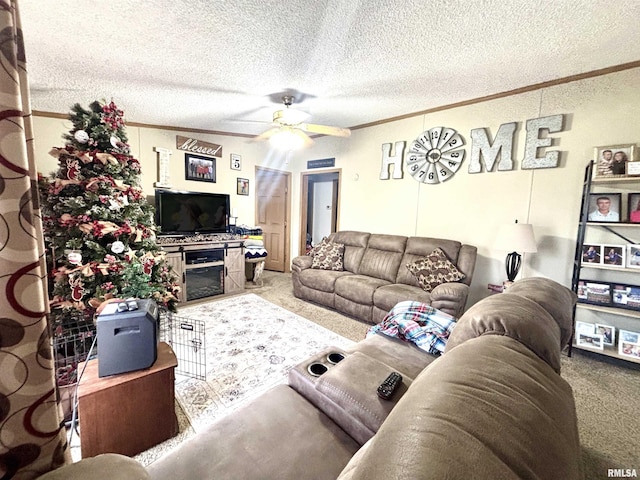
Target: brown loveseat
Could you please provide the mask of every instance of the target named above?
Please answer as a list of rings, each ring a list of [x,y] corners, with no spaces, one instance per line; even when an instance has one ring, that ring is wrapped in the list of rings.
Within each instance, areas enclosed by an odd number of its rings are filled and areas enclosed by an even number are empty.
[[[98,456],[93,465],[75,464],[44,475],[43,479],[151,478],[155,480],[208,479],[348,480],[431,479],[583,479],[575,406],[571,387],[560,375],[560,350],[570,340],[575,296],[570,290],[548,279],[533,278],[516,281],[508,292],[485,299],[470,308],[457,322],[443,355],[438,358],[418,350],[415,346],[377,334],[344,351],[344,359],[334,365],[327,357],[330,350],[315,355],[290,371],[289,385],[278,385],[211,425],[144,470],[136,462],[116,456]],[[379,400],[374,389],[394,369],[404,376],[401,387],[391,401]],[[309,374],[310,365],[324,365],[326,372],[317,377]]]
[[[350,231],[341,231],[331,235],[328,239],[332,243],[344,245],[343,270],[330,270],[313,268],[313,256],[300,256],[293,259],[292,264],[293,293],[296,297],[329,307],[366,322],[379,323],[394,305],[401,301],[412,300],[428,304],[458,318],[464,310],[475,266],[477,251],[476,247],[451,240],[423,237],[411,237]],[[416,278],[406,266],[428,256],[438,247],[465,277],[459,281],[442,283],[429,292],[423,289]]]

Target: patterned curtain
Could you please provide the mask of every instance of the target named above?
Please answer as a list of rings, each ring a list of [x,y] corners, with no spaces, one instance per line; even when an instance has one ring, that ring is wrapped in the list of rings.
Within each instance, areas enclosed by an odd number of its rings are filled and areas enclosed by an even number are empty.
[[[24,46],[18,11],[17,0],[0,0],[0,157],[0,479],[31,479],[70,461],[61,411],[58,404],[50,338],[46,315],[48,308],[43,236],[38,201],[36,168],[34,160],[31,115]]]

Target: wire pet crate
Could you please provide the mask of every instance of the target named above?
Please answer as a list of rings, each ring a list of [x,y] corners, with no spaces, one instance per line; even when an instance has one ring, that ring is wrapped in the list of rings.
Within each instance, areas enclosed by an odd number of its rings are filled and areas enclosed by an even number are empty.
[[[205,330],[205,321],[180,316],[161,308],[160,313],[160,340],[169,344],[172,348],[178,360],[178,365],[175,370],[175,373],[202,380],[206,380],[206,353]]]
[[[88,320],[81,316],[78,316],[70,321],[66,321],[64,327],[60,326],[54,327],[53,338],[53,345],[55,360],[56,377],[58,386],[65,386],[77,383],[78,366],[87,359],[92,344],[96,334],[96,328],[92,320]],[[97,354],[97,350],[94,348],[93,354]]]
[[[73,398],[78,379],[78,369],[87,359],[96,334],[96,328],[92,319],[86,319],[82,313],[66,316],[63,320],[59,319],[57,323],[52,326],[52,342],[56,379],[65,421],[71,420]],[[95,346],[91,356],[98,355]]]

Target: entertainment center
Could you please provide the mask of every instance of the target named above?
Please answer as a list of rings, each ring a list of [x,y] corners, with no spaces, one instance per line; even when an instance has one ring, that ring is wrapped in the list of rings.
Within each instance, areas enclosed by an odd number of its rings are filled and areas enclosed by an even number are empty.
[[[155,193],[156,215],[156,222],[160,229],[158,242],[167,254],[166,260],[178,277],[178,281],[181,291],[178,300],[182,303],[218,295],[242,292],[245,287],[244,241],[238,235],[229,234],[230,199],[228,194],[190,192],[156,189]]]
[[[208,236],[208,239],[186,238],[177,240],[173,239],[173,243],[165,243],[161,236],[159,242],[167,253],[166,259],[178,277],[181,290],[179,297],[179,302],[186,302],[216,295],[237,293],[244,290],[245,274],[245,264],[243,248],[243,240],[229,234],[217,236]]]

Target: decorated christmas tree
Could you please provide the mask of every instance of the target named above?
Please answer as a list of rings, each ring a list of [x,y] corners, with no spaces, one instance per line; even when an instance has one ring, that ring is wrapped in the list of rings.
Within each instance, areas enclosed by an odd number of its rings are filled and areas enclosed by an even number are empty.
[[[53,324],[64,327],[66,319],[78,319],[78,311],[84,319],[93,319],[96,309],[103,301],[113,298],[151,298],[159,305],[175,311],[177,287],[172,273],[156,240],[152,208],[144,198],[139,179],[141,171],[140,164],[130,153],[122,111],[112,102],[108,104],[95,101],[86,109],[77,104],[73,106],[69,117],[74,127],[64,137],[66,144],[63,148],[53,148],[49,153],[58,159],[60,168],[47,179],[42,178],[40,184],[44,226],[50,276],[50,295]]]

